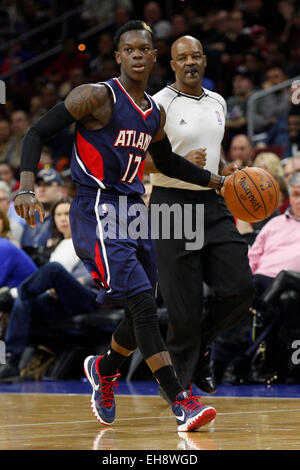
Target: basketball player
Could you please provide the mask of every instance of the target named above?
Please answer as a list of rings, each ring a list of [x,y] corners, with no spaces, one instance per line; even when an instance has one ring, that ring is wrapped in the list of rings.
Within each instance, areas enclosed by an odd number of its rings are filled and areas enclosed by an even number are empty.
[[[166,203],[170,208],[173,204],[192,204],[192,217],[195,225],[199,205],[204,205],[204,244],[201,249],[193,250],[186,249],[186,244],[191,242],[184,236],[180,239],[157,239],[156,243],[160,289],[168,311],[169,325],[167,339],[167,343],[175,369],[185,388],[191,380],[204,391],[211,393],[215,391],[216,385],[208,365],[208,345],[220,333],[232,326],[247,312],[251,302],[252,292],[252,279],[247,256],[247,246],[235,227],[234,220],[227,208],[223,198],[210,188],[197,186],[180,178],[171,178],[157,172],[152,162],[147,162],[147,171],[154,171],[150,179],[153,186],[150,205]],[[218,94],[203,88],[202,83],[206,60],[201,43],[193,37],[183,36],[175,41],[171,48],[171,66],[175,74],[175,82],[154,95],[155,100],[164,107],[166,114],[165,129],[174,151],[183,156],[187,155],[192,149],[206,149],[206,169],[216,174],[220,165],[221,147],[224,131],[226,108],[225,100]],[[208,314],[203,318],[203,281],[210,287],[212,296]],[[229,174],[236,169],[232,164],[225,169],[223,174]]]
[[[20,190],[15,200],[16,210],[31,226],[35,226],[35,209],[43,216],[43,210],[33,191],[34,176],[39,159],[43,141],[76,120],[76,135],[71,165],[72,176],[78,187],[77,195],[72,205],[70,215],[73,241],[77,254],[84,262],[96,283],[113,299],[123,301],[126,313],[124,319],[113,334],[109,350],[102,356],[89,356],[84,363],[85,373],[93,388],[91,404],[96,417],[101,423],[111,424],[115,418],[114,387],[119,376],[118,369],[125,360],[138,347],[156,379],[168,397],[177,420],[179,430],[188,431],[202,426],[215,418],[216,410],[200,403],[192,394],[191,390],[185,392],[178,380],[159,330],[154,293],[156,268],[154,260],[154,246],[150,238],[146,240],[120,237],[104,238],[102,223],[108,217],[115,217],[116,224],[121,217],[119,202],[121,197],[127,196],[127,214],[134,205],[142,202],[140,196],[145,191],[141,180],[146,151],[151,141],[151,154],[157,168],[171,177],[181,177],[192,183],[224,191],[224,178],[196,166],[172,152],[170,143],[164,131],[165,113],[145,91],[148,78],[156,58],[151,30],[144,22],[134,21],[123,25],[116,34],[116,59],[121,69],[120,78],[111,79],[104,83],[82,85],[71,91],[64,102],[57,105],[29,130],[24,142],[21,163],[21,181]],[[128,216],[127,225],[133,217]]]

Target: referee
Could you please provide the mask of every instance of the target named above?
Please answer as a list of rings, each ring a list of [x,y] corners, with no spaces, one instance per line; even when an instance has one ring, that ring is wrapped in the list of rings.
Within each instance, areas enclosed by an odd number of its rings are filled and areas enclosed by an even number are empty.
[[[160,290],[168,312],[168,327],[167,342],[171,357],[180,379],[185,387],[191,382],[208,393],[214,392],[216,387],[208,368],[209,353],[209,344],[222,332],[236,324],[248,310],[252,299],[252,277],[248,262],[247,245],[237,230],[232,216],[228,210],[223,198],[214,190],[204,188],[165,176],[158,172],[152,163],[147,161],[145,171],[151,173],[150,179],[153,188],[150,200],[150,210],[156,205],[166,204],[170,207],[174,204],[180,204],[183,213],[185,204],[189,204],[192,209],[193,226],[196,226],[196,213],[200,205],[204,205],[204,245],[198,249],[186,249],[190,241],[184,235],[178,240],[174,235],[174,227],[171,226],[171,239],[165,239],[160,235],[156,242]],[[166,110],[166,123],[165,128],[174,152],[186,157],[201,167],[205,162],[205,168],[214,173],[227,175],[235,170],[233,164],[226,166],[221,164],[221,143],[223,138],[226,112],[226,101],[218,94],[201,87],[206,64],[206,60],[201,43],[191,36],[183,36],[176,40],[171,47],[171,66],[175,74],[175,82],[159,91],[153,98]],[[204,310],[203,282],[210,288],[210,300],[208,308]]]

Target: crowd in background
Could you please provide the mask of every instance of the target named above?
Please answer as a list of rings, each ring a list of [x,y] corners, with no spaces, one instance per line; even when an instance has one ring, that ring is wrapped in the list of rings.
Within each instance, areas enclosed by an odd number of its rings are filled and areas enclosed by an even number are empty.
[[[253,114],[255,139],[248,139],[247,105],[249,98],[255,91],[267,89],[300,75],[300,9],[295,0],[243,0],[199,2],[195,1],[145,2],[122,0],[111,2],[97,2],[93,0],[2,0],[0,10],[0,76],[5,80],[7,100],[0,108],[0,219],[10,222],[10,228],[4,226],[0,237],[9,238],[18,247],[29,253],[37,266],[43,265],[37,247],[46,247],[51,235],[52,205],[62,198],[75,196],[76,188],[70,179],[70,163],[74,131],[73,125],[50,139],[42,151],[36,188],[38,196],[46,207],[46,223],[34,233],[14,212],[13,197],[19,186],[20,157],[23,139],[29,127],[57,103],[65,98],[71,89],[85,83],[103,81],[120,74],[115,59],[113,37],[116,30],[130,19],[141,18],[153,28],[158,57],[150,78],[147,92],[154,94],[174,79],[170,66],[170,44],[179,37],[188,34],[200,40],[207,58],[203,87],[219,93],[226,99],[227,107],[226,129],[223,148],[225,161],[234,161],[241,167],[254,165],[265,169],[273,174],[280,186],[280,199],[275,215],[284,214],[289,205],[288,181],[295,172],[300,171],[300,92],[295,83],[257,101]],[[85,7],[64,22],[64,29],[57,22],[51,28],[19,41],[10,42],[72,9]],[[16,68],[21,64],[36,58],[56,46],[62,46],[58,52],[21,71]],[[258,233],[262,227],[236,220],[241,234]],[[96,28],[97,32],[80,39],[80,35],[90,28]],[[146,199],[151,188],[146,180]]]

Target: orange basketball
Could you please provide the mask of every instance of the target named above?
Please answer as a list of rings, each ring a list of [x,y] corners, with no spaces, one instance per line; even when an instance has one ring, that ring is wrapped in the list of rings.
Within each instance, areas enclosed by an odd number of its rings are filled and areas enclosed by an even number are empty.
[[[277,182],[271,174],[262,169],[254,167],[245,167],[231,175],[225,188],[225,201],[229,210],[231,211],[233,215],[242,220],[249,222],[255,222],[263,220],[273,213],[278,204],[279,194],[279,187]]]

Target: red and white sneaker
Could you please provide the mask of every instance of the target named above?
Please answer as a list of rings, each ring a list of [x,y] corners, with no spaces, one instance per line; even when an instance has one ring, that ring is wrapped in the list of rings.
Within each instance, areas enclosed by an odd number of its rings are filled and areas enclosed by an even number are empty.
[[[198,401],[197,397],[192,395],[192,390],[184,391],[177,395],[176,400],[172,405],[172,410],[176,417],[178,426],[178,431],[191,431],[203,426],[214,420],[216,416],[216,411],[213,407],[209,406],[203,404]]]

